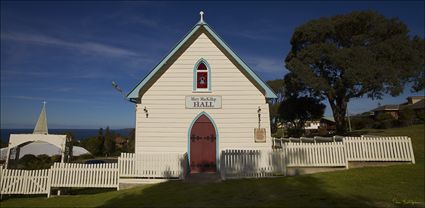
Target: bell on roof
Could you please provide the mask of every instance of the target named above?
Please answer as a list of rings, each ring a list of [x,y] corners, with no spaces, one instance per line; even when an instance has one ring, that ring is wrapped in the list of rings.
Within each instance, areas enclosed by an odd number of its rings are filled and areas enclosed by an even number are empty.
[[[43,101],[43,106],[38,119],[35,127],[34,130],[33,134],[48,134],[48,132],[47,119],[45,106],[46,102],[44,101]]]

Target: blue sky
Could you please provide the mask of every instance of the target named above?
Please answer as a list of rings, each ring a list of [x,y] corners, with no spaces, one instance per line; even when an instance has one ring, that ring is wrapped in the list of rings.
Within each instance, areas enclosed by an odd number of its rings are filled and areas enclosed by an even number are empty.
[[[97,128],[102,127],[121,128],[134,127],[134,104],[125,101],[111,86],[111,81],[115,80],[128,93],[173,47],[193,26],[199,19],[199,11],[204,10],[206,21],[230,46],[264,80],[282,78],[286,72],[283,61],[290,48],[289,40],[295,28],[311,19],[345,13],[356,10],[375,10],[389,17],[398,17],[408,25],[412,35],[424,36],[424,2],[329,2],[277,2],[263,3],[255,2],[213,3],[190,2],[182,3],[162,2],[158,3],[150,2],[75,2],[57,3],[1,2],[1,128],[33,128],[42,105],[42,101],[46,99],[49,128]],[[349,103],[349,111],[356,114],[376,107],[378,102],[385,104],[395,104],[404,102],[406,97],[412,95],[423,95],[424,91],[414,94],[407,91],[398,97],[385,96],[383,100],[371,100],[364,98],[353,100]],[[326,115],[332,115],[329,106],[326,111]]]

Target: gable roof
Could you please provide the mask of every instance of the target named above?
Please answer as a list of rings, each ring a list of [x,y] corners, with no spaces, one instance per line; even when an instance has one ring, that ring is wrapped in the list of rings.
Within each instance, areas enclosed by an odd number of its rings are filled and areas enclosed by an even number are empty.
[[[381,106],[372,110],[373,111],[398,111],[399,109],[399,105],[384,105],[382,106]]]
[[[160,63],[154,67],[154,68],[134,89],[127,94],[127,98],[132,102],[139,97],[139,91],[146,86],[148,82],[154,78],[155,76],[162,68],[176,53],[182,46],[186,44],[191,37],[198,31],[203,28],[207,32],[208,32],[221,47],[241,66],[240,68],[244,71],[246,75],[254,81],[257,86],[262,89],[262,93],[264,94],[266,98],[278,98],[274,92],[265,82],[261,80],[249,66],[234,52],[230,48],[204,21],[199,21],[195,26],[171,51],[166,57],[162,59]]]
[[[418,110],[425,109],[425,99],[420,99],[422,100],[415,102],[417,103],[411,104],[410,104],[402,106],[401,110],[402,108],[402,110],[408,108],[415,110]]]

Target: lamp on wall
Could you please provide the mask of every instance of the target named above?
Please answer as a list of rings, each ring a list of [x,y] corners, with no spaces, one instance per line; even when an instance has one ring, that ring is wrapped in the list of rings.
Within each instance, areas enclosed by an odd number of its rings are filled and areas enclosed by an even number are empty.
[[[258,111],[257,109],[258,117],[258,128],[260,128],[261,118],[261,108],[262,107],[258,106]]]
[[[254,141],[257,143],[265,143],[266,141],[266,130],[265,128],[261,128],[261,108],[259,105],[257,110],[258,118],[258,128],[254,128]]]
[[[147,109],[145,105],[144,109],[143,109],[146,115],[146,117],[147,119],[149,114]]]

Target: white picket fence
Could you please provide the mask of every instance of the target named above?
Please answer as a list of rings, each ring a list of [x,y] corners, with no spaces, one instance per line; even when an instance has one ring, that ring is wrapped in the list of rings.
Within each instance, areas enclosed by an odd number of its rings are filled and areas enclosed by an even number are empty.
[[[276,175],[283,175],[284,173],[283,155],[281,151],[261,150],[223,150],[221,157],[221,167],[220,165],[221,176],[223,179],[228,178],[247,178],[268,177]]]
[[[283,151],[285,156],[285,165],[288,167],[347,167],[347,161],[345,155],[343,142],[328,142],[326,143],[285,143],[280,151]]]
[[[221,168],[221,175],[223,179],[228,178],[249,178],[268,177],[278,175],[286,175],[286,167],[347,167],[347,161],[344,152],[344,146],[342,142],[329,142],[327,143],[288,143],[284,144],[282,149],[270,150],[226,150],[222,151]]]
[[[47,194],[49,198],[51,188],[63,188],[67,187],[90,188],[119,188],[120,177],[135,178],[140,177],[151,178],[183,178],[187,167],[187,158],[186,154],[162,153],[155,153],[137,154],[123,153],[119,158],[117,163],[91,164],[65,163],[54,163],[50,169],[40,170],[28,170],[6,169],[0,168],[0,194]]]
[[[102,188],[119,188],[119,180],[118,167],[117,163],[90,164],[66,163],[54,163],[51,169],[52,174],[51,183],[51,187],[79,187]]]
[[[220,157],[220,170],[222,178],[248,178],[269,177],[279,175],[286,175],[286,167],[348,167],[348,161],[399,161],[415,163],[411,139],[407,137],[345,137],[342,142],[304,143],[282,143],[282,148],[273,150],[223,150]],[[56,163],[50,169],[42,170],[17,170],[0,168],[0,194],[47,194],[49,197],[51,188],[74,187],[108,188],[119,188],[120,177],[126,180],[130,179],[146,178],[154,180],[176,178],[182,179],[186,175],[187,165],[187,154],[169,153],[122,153],[118,159],[118,163],[94,164]]]
[[[0,195],[9,194],[49,194],[50,192],[49,180],[50,180],[50,169],[36,170],[28,170],[6,169],[0,168]]]
[[[414,154],[410,137],[345,137],[343,141],[345,150],[346,157],[348,161],[405,161],[412,162],[414,165],[415,161]]]
[[[274,151],[262,150],[228,150],[222,151],[222,160],[221,165],[223,179],[228,178],[265,177],[282,174],[286,173],[286,167],[344,167],[348,168],[348,162],[355,162],[362,161],[367,162],[372,161],[393,162],[415,162],[411,140],[409,137],[345,137],[342,142],[306,143],[298,143],[288,142],[282,143],[281,149],[275,149]]]
[[[185,173],[186,166],[187,160],[187,154],[171,153],[136,153],[138,154],[130,153],[122,153],[118,159],[119,173],[120,177],[129,177],[152,178],[183,178]]]

